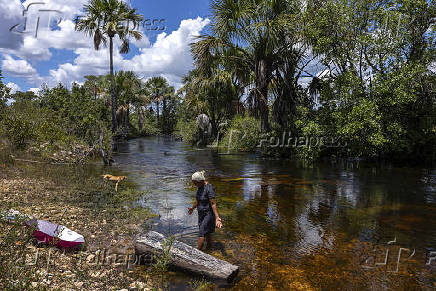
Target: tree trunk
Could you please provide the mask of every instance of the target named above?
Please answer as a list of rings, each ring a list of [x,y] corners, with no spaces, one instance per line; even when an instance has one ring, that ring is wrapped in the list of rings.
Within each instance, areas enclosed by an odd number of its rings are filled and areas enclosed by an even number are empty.
[[[111,91],[111,105],[112,125],[112,132],[114,135],[117,130],[118,126],[116,117],[117,103],[115,92],[114,67],[113,69],[113,37],[110,37],[110,71]]]
[[[239,267],[214,257],[188,245],[182,242],[174,241],[172,244],[169,252],[171,257],[170,265],[179,269],[211,278],[216,279],[225,280],[229,283],[236,276],[239,270]],[[138,238],[135,243],[135,251],[136,255],[135,262],[148,261],[149,263],[153,255],[161,255],[164,247],[163,246],[166,240],[165,236],[155,231],[150,231],[145,235]]]
[[[269,119],[268,114],[269,116],[268,99],[268,76],[267,65],[266,61],[261,59],[256,62],[256,86],[257,90],[256,97],[256,102],[259,107],[260,114],[261,120],[261,132],[264,133],[270,131]]]
[[[103,161],[105,165],[111,165],[110,159],[108,157],[105,151],[104,152],[104,147],[103,143],[104,135],[103,130],[100,131],[99,141],[100,153],[102,157]]]
[[[138,110],[138,125],[139,133],[141,133],[143,129],[143,125],[144,119],[143,113],[141,107],[139,107]]]
[[[127,111],[125,123],[125,128],[130,129],[130,105],[131,104],[127,103]]]
[[[159,127],[160,119],[160,105],[159,101],[156,101],[156,105],[157,119],[157,124]]]
[[[167,133],[167,130],[166,125],[168,120],[166,119],[168,118],[167,113],[167,105],[166,100],[167,99],[163,98],[162,105],[163,105],[162,116],[163,117],[162,124],[162,128],[164,133]]]

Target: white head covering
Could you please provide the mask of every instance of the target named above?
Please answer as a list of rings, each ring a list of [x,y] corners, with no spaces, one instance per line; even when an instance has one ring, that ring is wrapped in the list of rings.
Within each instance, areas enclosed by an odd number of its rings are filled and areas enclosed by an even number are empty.
[[[195,172],[192,176],[192,181],[205,181],[205,176],[204,178],[205,171],[197,171],[199,172]]]

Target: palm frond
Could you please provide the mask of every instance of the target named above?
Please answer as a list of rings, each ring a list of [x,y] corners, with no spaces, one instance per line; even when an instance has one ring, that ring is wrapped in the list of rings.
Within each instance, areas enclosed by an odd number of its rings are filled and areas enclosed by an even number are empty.
[[[128,40],[127,39],[123,39],[121,47],[119,52],[122,54],[127,54],[130,50],[130,45]]]

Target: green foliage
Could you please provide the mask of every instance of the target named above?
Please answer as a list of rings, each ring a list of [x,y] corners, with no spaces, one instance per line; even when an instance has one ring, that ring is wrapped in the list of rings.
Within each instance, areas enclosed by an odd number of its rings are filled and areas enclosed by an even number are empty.
[[[175,90],[173,86],[169,86],[167,79],[163,77],[151,77],[145,84],[144,90],[148,98],[147,98],[152,105],[152,109],[154,104],[154,108],[156,112],[156,122],[160,132],[165,134],[169,134],[173,132],[175,128],[176,120],[176,112],[178,101],[175,95]]]
[[[6,102],[10,92],[10,90],[2,81],[2,73],[0,69],[0,118],[1,120],[2,111],[6,106]]]
[[[2,231],[0,235],[0,271],[2,278],[0,281],[0,289],[5,290],[48,290],[46,286],[33,287],[31,282],[38,282],[42,281],[42,275],[38,273],[38,267],[29,265],[31,264],[25,259],[34,256],[28,248],[32,243],[33,237],[32,233],[35,228],[26,228],[19,224],[25,222],[25,220],[21,220],[16,224],[7,224],[4,222],[0,221],[0,226],[2,227]],[[1,207],[0,212],[7,211],[8,208]]]
[[[320,79],[314,78],[311,87],[312,96],[316,96],[321,104],[310,118],[320,124],[326,133],[343,138],[348,144],[347,148],[328,149],[323,152],[328,155],[334,154],[375,158],[404,158],[422,155],[434,158],[434,150],[430,144],[435,142],[432,126],[435,109],[434,97],[436,93],[434,86],[435,73],[427,69],[435,59],[435,31],[429,19],[436,17],[436,8],[433,1],[408,1],[400,0],[390,1],[388,5],[382,5],[380,1],[362,0],[352,2],[329,0],[319,5],[314,2],[308,2],[307,16],[308,24],[305,29],[305,37],[313,47],[314,52],[320,59],[320,63],[330,70]]]
[[[365,100],[362,100],[360,104],[353,106],[348,110],[334,112],[334,118],[338,127],[336,133],[345,138],[349,143],[355,155],[362,156],[367,156],[371,157],[377,154],[378,150],[382,148],[386,140],[383,135],[381,123],[381,115],[377,105],[373,102]]]
[[[320,137],[324,136],[324,132],[320,124],[314,120],[310,120],[306,119],[305,121],[297,120],[295,123],[297,130],[297,136],[308,138],[314,138],[318,141],[320,141]],[[317,160],[320,156],[321,151],[323,144],[312,145],[309,141],[309,144],[304,146],[296,146],[295,151],[296,155],[303,161],[307,163],[311,163]],[[302,108],[299,109],[302,110]]]
[[[153,271],[159,274],[166,272],[171,261],[171,249],[175,240],[176,239],[172,236],[170,237],[165,239],[163,243],[162,244],[162,250],[160,254],[154,254],[153,257],[153,262],[154,262],[152,266]]]
[[[77,18],[76,25],[76,30],[84,32],[90,36],[93,36],[95,49],[98,50],[102,44],[106,46],[108,38],[112,38],[117,35],[122,42],[120,53],[129,53],[129,37],[132,37],[139,41],[142,37],[142,35],[138,30],[134,30],[139,27],[139,25],[143,18],[143,16],[136,13],[136,9],[130,8],[128,3],[118,0],[93,0],[84,6],[85,17]]]
[[[162,252],[153,254],[152,258],[153,264],[151,265],[151,269],[155,276],[155,285],[159,285],[159,290],[167,290],[168,288],[167,271],[172,259],[171,254],[171,250],[176,237],[172,236],[165,239],[161,246],[162,246]]]
[[[102,127],[106,127],[109,126],[109,111],[102,99],[94,99],[92,95],[87,92],[84,88],[74,83],[71,92],[60,84],[52,89],[46,88],[42,91],[40,99],[42,107],[50,109],[53,112],[55,112],[56,116],[64,121],[66,134],[74,135],[92,144],[97,140]]]
[[[9,165],[14,163],[14,160],[12,156],[13,154],[13,149],[11,144],[6,140],[0,140],[0,164],[2,164]]]
[[[0,131],[0,135],[8,140],[12,149],[26,150],[45,159],[53,159],[71,162],[81,162],[89,156],[91,149],[100,150],[99,136],[103,135],[102,146],[110,158],[112,148],[111,134],[108,129],[110,125],[109,116],[109,111],[103,99],[94,97],[85,87],[74,84],[71,91],[60,85],[51,89],[44,87],[39,97],[31,93],[18,92],[10,96],[16,101],[3,109]],[[61,153],[61,156],[55,153]]]
[[[160,134],[161,132],[161,130],[152,122],[145,122],[143,126],[143,130],[140,133],[141,136],[156,136]]]
[[[33,124],[31,120],[27,119],[27,116],[19,113],[15,113],[10,114],[7,112],[3,120],[2,125],[3,127],[2,134],[8,138],[16,148],[24,148],[30,140],[35,137],[35,134]]]
[[[224,136],[219,145],[221,150],[234,151],[242,151],[244,152],[255,151],[257,146],[260,144],[261,137],[260,126],[260,121],[254,117],[237,115],[232,120]]]
[[[198,291],[214,290],[213,289],[213,284],[207,280],[203,278],[201,279],[192,280],[189,284],[193,290]]]
[[[180,138],[185,142],[189,144],[194,144],[198,139],[199,134],[199,130],[197,124],[195,120],[184,121],[179,119],[176,126],[176,130],[175,135]]]
[[[1,134],[7,138],[15,148],[24,149],[31,141],[52,143],[55,141],[66,141],[67,135],[62,128],[62,122],[54,115],[52,111],[45,108],[41,108],[35,103],[31,101],[21,101],[13,103],[10,107],[6,108],[4,118],[2,122],[2,127]]]

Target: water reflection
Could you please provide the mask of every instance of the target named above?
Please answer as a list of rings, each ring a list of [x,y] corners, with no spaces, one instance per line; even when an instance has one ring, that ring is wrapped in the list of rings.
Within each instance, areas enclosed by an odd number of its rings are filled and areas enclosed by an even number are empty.
[[[311,168],[303,168],[290,161],[263,159],[254,155],[219,155],[209,149],[199,150],[188,147],[183,143],[163,138],[134,139],[120,147],[120,153],[116,158],[118,167],[128,173],[129,179],[134,179],[142,188],[150,193],[144,200],[146,205],[159,214],[161,218],[149,222],[156,230],[171,234],[177,234],[180,239],[195,245],[197,221],[196,211],[191,217],[187,215],[187,207],[193,202],[195,191],[190,182],[190,175],[196,170],[206,170],[210,182],[215,186],[219,208],[224,222],[224,229],[217,231],[216,237],[223,247],[212,254],[240,265],[241,273],[235,287],[241,289],[252,288],[293,289],[350,289],[395,287],[397,281],[389,279],[392,274],[382,273],[370,273],[362,268],[357,255],[396,237],[401,245],[417,248],[417,258],[423,257],[425,248],[436,247],[436,170],[367,167],[360,161],[345,162],[341,164],[325,165],[321,164]],[[404,279],[408,286],[417,287],[420,283]],[[383,277],[379,283],[368,280],[372,278]]]

